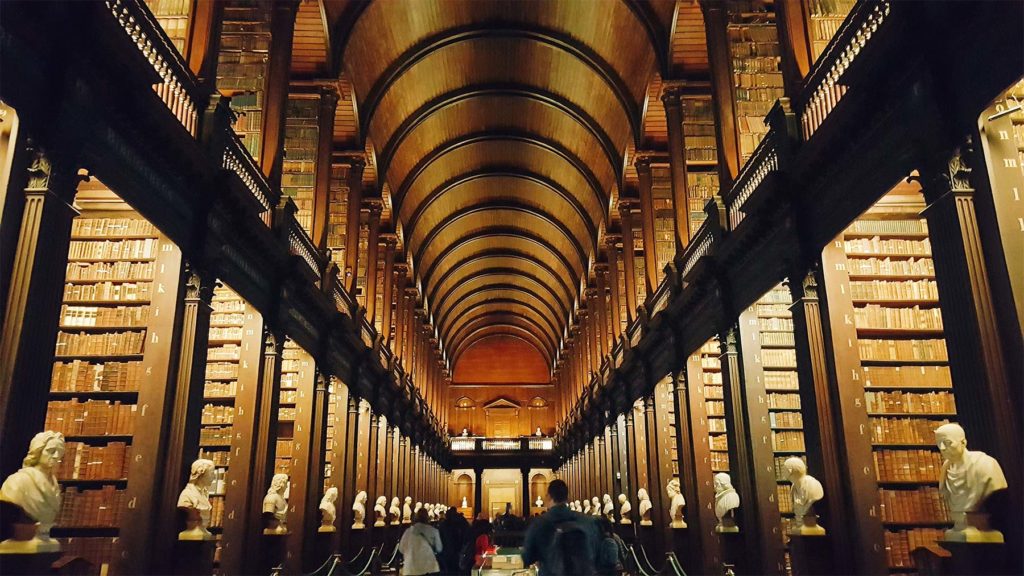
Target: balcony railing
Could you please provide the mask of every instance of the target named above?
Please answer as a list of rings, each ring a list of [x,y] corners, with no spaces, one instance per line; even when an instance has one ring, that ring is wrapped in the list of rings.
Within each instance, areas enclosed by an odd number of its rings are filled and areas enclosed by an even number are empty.
[[[773,127],[761,141],[742,169],[725,201],[730,229],[735,229],[746,216],[743,206],[769,174],[779,169],[779,158],[776,148],[777,135]]]
[[[515,453],[533,451],[551,451],[554,447],[554,440],[548,437],[500,438],[472,437],[460,436],[450,438],[450,447],[452,451],[464,453],[468,452],[494,454],[503,453]]]
[[[147,60],[161,80],[152,86],[155,92],[191,136],[196,137],[198,126],[198,115],[201,108],[197,81],[180,54],[142,0],[107,0],[106,5],[111,14]]]
[[[269,227],[272,222],[272,207],[276,206],[280,194],[272,188],[248,151],[233,130],[228,125],[223,143],[222,168],[235,174],[252,195],[262,208],[260,216],[264,223]]]

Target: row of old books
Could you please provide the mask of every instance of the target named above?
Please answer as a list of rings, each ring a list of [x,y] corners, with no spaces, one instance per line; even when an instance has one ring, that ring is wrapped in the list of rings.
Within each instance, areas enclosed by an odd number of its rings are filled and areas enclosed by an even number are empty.
[[[778,504],[780,513],[785,514],[793,514],[793,507],[792,488],[791,484],[785,483],[780,483],[776,485],[777,492]]]
[[[927,220],[919,218],[913,218],[911,219],[859,219],[853,222],[847,229],[847,233],[860,234],[886,234],[913,235],[928,234]]]
[[[91,355],[102,356],[142,354],[146,331],[131,331],[94,334],[82,332],[78,333],[71,333],[62,331],[58,333],[55,354],[68,356]]]
[[[760,316],[770,316],[791,317],[791,313],[789,309],[789,304],[782,302],[775,302],[759,301],[755,306],[757,314]]]
[[[868,366],[862,369],[864,388],[877,387],[939,388],[952,388],[952,380],[949,366]]]
[[[240,360],[241,348],[239,344],[233,343],[220,343],[209,349],[207,356],[208,361],[221,362],[236,362]]]
[[[71,233],[73,237],[139,236],[144,235],[156,235],[156,228],[147,220],[136,218],[80,218],[73,219]]]
[[[859,353],[861,360],[899,360],[911,362],[916,361],[944,361],[948,360],[946,344],[943,339],[913,339],[903,340],[881,339],[860,339],[858,345]]]
[[[799,394],[785,393],[768,393],[768,407],[774,409],[799,409],[801,406]]]
[[[933,280],[911,280],[901,281],[879,280],[871,281],[850,281],[851,295],[854,300],[924,300],[929,301],[938,299],[938,292],[937,283]]]
[[[794,391],[799,389],[798,374],[794,371],[771,371],[763,373],[763,378],[766,390],[785,391]]]
[[[792,332],[794,328],[794,324],[792,318],[768,317],[759,317],[759,327],[761,331],[775,331]]]
[[[941,310],[937,308],[923,308],[919,306],[907,307],[886,307],[874,304],[854,308],[855,325],[859,328],[875,328],[913,330],[941,330],[943,326]]]
[[[932,528],[914,528],[909,530],[891,531],[885,531],[885,544],[889,568],[915,568],[912,553],[916,548],[926,546],[944,538],[944,529]]]
[[[201,423],[204,425],[229,425],[233,423],[234,415],[234,406],[207,404],[203,406]]]
[[[150,259],[155,258],[158,244],[158,240],[154,238],[144,238],[146,239],[124,240],[80,241],[71,241],[69,249],[69,259]]]
[[[67,283],[64,288],[63,299],[67,301],[93,300],[114,301],[130,301],[149,300],[152,295],[152,282],[114,282],[106,281],[98,283],[85,284]]]
[[[77,557],[86,558],[93,566],[91,574],[109,574],[110,567],[117,555],[118,537],[72,537],[59,539],[64,557]]]
[[[763,349],[761,352],[761,359],[764,366],[770,368],[783,368],[796,369],[796,353],[794,349]]]
[[[55,525],[62,527],[107,527],[114,528],[118,526],[121,512],[124,491],[111,486],[104,486],[97,489],[89,489],[81,490],[76,487],[69,487],[64,490],[61,510]]]
[[[802,413],[794,411],[792,412],[774,412],[770,413],[770,424],[773,428],[784,429],[797,429],[803,427]]]
[[[896,238],[882,239],[878,237],[873,238],[845,239],[845,250],[848,254],[885,255],[931,256],[931,245],[929,239],[910,239]]]
[[[279,421],[284,422],[294,422],[296,417],[296,408],[292,407],[281,407],[279,410]]]
[[[900,258],[894,259],[890,257],[881,258],[871,257],[869,258],[849,258],[847,268],[851,275],[915,276],[934,276],[934,264],[932,259],[927,257],[915,258]]]
[[[233,362],[208,362],[206,366],[205,375],[206,379],[238,379],[238,364]]]
[[[726,421],[722,415],[717,416],[719,417],[711,416],[708,417],[708,426],[709,432],[714,433],[723,433],[727,432],[727,428]]]
[[[214,382],[208,381],[205,383],[204,396],[208,398],[233,398],[237,393],[237,382]]]
[[[942,420],[919,418],[895,418],[873,417],[868,419],[871,432],[871,442],[877,444],[890,444],[935,445],[934,429],[949,421]]]
[[[707,416],[724,416],[725,414],[724,401],[712,401],[710,400],[705,402],[706,412]]]
[[[142,373],[141,363],[137,361],[129,362],[111,362],[93,363],[83,360],[75,360],[67,362],[58,362],[54,364],[51,380],[51,392],[106,392],[137,391],[139,387],[140,377]]]
[[[712,450],[726,452],[728,449],[728,437],[723,434],[710,436],[710,449]],[[719,421],[724,423],[724,419]],[[724,424],[723,425],[723,433],[724,431]]]
[[[946,414],[955,413],[955,404],[953,394],[949,392],[938,392],[916,393],[897,391],[888,392],[876,391],[865,391],[866,408],[869,413],[892,414]]]
[[[792,455],[776,455],[774,459],[775,480],[780,482],[789,481],[788,474],[785,468],[785,461],[794,456]],[[806,462],[806,456],[801,455],[797,456]]]
[[[241,326],[233,326],[231,327],[211,327],[209,334],[209,340],[242,340],[243,330]]]
[[[878,480],[885,482],[915,482],[938,483],[942,464],[939,453],[933,450],[917,449],[919,450],[878,450],[873,453]]]
[[[245,312],[245,308],[244,302],[238,298],[221,297],[215,290],[215,295],[211,303],[211,306],[213,313],[236,313],[240,314]]]
[[[56,475],[59,480],[117,480],[126,478],[131,455],[131,446],[124,442],[111,442],[104,446],[94,446],[80,442],[66,442],[64,458],[56,471]]]
[[[232,435],[232,430],[230,426],[222,427],[203,427],[200,431],[200,445],[204,447],[225,447],[231,445]]]
[[[112,328],[127,327],[145,327],[149,318],[148,307],[142,306],[125,306],[109,307],[87,306],[74,306],[62,305],[60,320],[61,326],[72,327],[108,327]]]
[[[921,524],[944,523],[950,521],[948,508],[937,487],[924,486],[910,490],[880,489],[882,521],[897,524]]]
[[[773,450],[777,452],[781,451],[786,452],[802,452],[806,450],[803,432],[796,430],[772,430],[772,442]]]
[[[245,319],[244,314],[240,313],[219,312],[215,318],[215,322],[210,325],[213,327],[239,327],[244,323]]]
[[[109,281],[133,281],[153,278],[155,271],[155,262],[142,262],[120,261],[118,262],[96,262],[87,264],[81,263],[69,263],[66,269],[65,282],[102,280]]]
[[[727,451],[723,451],[713,450],[710,454],[710,461],[713,472],[729,472],[729,456]]]
[[[219,450],[208,451],[201,449],[199,453],[199,458],[209,459],[214,462],[214,465],[218,467],[229,467],[231,451]]]
[[[92,436],[129,435],[133,432],[137,408],[136,404],[124,404],[119,401],[89,400],[82,401],[74,399],[65,401],[50,401],[44,429],[60,432],[67,436]]]

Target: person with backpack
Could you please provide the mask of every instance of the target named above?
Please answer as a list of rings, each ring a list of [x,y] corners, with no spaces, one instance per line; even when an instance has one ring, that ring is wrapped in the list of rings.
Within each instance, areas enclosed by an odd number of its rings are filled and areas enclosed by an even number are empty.
[[[442,573],[448,575],[456,575],[461,573],[459,569],[459,555],[468,537],[470,529],[469,523],[455,507],[447,508],[444,519],[439,526],[439,530],[443,547],[443,551],[439,558]]]
[[[415,515],[415,523],[404,532],[399,543],[399,550],[403,557],[402,576],[421,576],[439,573],[440,569],[436,556],[443,551],[443,547],[438,530],[429,524],[429,513],[425,508],[421,508]]]
[[[602,576],[616,576],[622,573],[623,567],[620,544],[621,541],[615,533],[612,526],[611,522],[605,518],[601,518],[598,522],[602,537],[598,550],[596,566],[595,567],[598,574]]]
[[[601,539],[598,529],[593,519],[568,509],[568,487],[563,480],[554,480],[548,486],[546,502],[547,511],[532,523],[526,534],[522,557],[524,566],[539,563],[539,576],[590,576],[596,574],[597,553]]]

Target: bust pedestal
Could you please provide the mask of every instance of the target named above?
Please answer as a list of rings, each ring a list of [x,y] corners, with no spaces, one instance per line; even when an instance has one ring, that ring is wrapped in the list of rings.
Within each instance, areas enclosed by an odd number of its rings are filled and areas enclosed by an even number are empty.
[[[794,576],[804,576],[826,574],[831,574],[835,572],[832,561],[832,549],[830,537],[822,535],[803,535],[794,533],[790,535],[790,546],[793,570]]]
[[[1020,574],[1019,569],[1013,566],[1014,562],[1008,560],[1006,545],[1002,543],[981,543],[941,540],[930,546],[916,548],[910,552],[921,576],[963,575],[967,576]]]
[[[213,560],[216,543],[211,540],[184,540],[179,538],[175,545],[175,551],[173,560],[174,568],[173,574],[184,576],[202,576],[212,573],[213,567]]]
[[[287,532],[279,533],[264,533],[261,539],[259,573],[268,574],[272,572],[276,567],[283,565],[286,555],[286,550]]]

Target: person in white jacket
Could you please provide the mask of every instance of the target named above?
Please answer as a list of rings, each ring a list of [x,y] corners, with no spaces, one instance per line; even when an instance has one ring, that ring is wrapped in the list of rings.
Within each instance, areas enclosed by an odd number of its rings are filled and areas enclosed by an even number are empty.
[[[405,576],[421,576],[440,573],[440,569],[436,556],[442,552],[443,547],[438,530],[429,524],[429,516],[426,508],[422,508],[415,514],[415,522],[403,534],[399,543],[399,550],[403,557],[403,562],[401,574]]]

